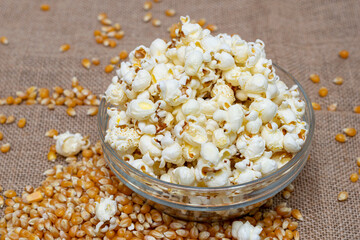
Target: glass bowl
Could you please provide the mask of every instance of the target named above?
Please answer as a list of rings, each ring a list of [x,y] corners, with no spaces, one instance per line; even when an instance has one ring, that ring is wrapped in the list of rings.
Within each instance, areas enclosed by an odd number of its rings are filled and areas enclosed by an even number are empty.
[[[302,99],[306,102],[305,114],[303,118],[308,124],[307,128],[308,134],[305,142],[302,148],[291,160],[278,170],[262,178],[241,184],[223,187],[192,187],[170,183],[154,178],[139,171],[123,160],[109,144],[104,141],[109,120],[107,113],[107,109],[110,105],[103,98],[100,105],[98,116],[98,128],[105,158],[109,166],[116,176],[128,187],[141,196],[147,199],[148,203],[163,212],[178,218],[193,221],[211,221],[224,220],[246,214],[262,205],[269,199],[282,190],[296,178],[303,168],[309,155],[309,150],[314,132],[315,122],[313,109],[310,100],[299,82],[282,68],[274,64],[277,74],[284,83],[289,87],[295,84],[297,85]]]

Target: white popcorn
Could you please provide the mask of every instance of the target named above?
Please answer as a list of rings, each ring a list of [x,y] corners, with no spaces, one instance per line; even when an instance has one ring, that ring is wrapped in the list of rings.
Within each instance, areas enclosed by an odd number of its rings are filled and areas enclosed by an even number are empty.
[[[184,164],[185,160],[182,157],[182,149],[180,145],[176,142],[174,142],[174,143],[164,149],[163,149],[161,158],[163,161],[175,164],[179,166],[183,164]]]
[[[192,51],[188,54],[186,55],[185,66],[185,73],[190,76],[192,76],[196,75],[199,69],[202,64],[203,60],[203,54],[199,51],[193,50],[195,51]]]
[[[98,232],[100,228],[105,222],[110,220],[113,216],[114,217],[117,211],[117,205],[116,201],[112,200],[112,196],[111,198],[101,198],[100,203],[96,203],[95,211],[95,215],[96,217],[100,222],[97,224],[96,229],[95,231]]]
[[[64,133],[57,136],[53,136],[56,141],[56,152],[61,155],[65,157],[74,156],[78,154],[81,150],[86,149],[90,146],[90,141],[87,139],[82,137],[80,133],[73,134],[68,131]]]
[[[160,157],[161,155],[161,147],[155,143],[155,141],[151,136],[147,135],[143,135],[140,139],[139,144],[139,148],[141,152],[141,153],[145,155],[148,152],[151,157]]]
[[[167,61],[166,53],[167,47],[167,43],[163,40],[158,38],[151,43],[150,48],[150,52],[151,56],[155,58],[158,63],[166,63]]]
[[[107,101],[116,106],[118,106],[124,103],[127,99],[127,97],[123,89],[123,87],[120,83],[114,82],[116,83],[112,82],[114,83],[110,84],[105,93],[106,99]]]
[[[186,115],[193,115],[195,116],[199,114],[200,112],[200,106],[199,102],[194,99],[189,99],[187,102],[182,105],[182,112]]]
[[[133,153],[138,146],[139,144],[139,140],[140,136],[139,135],[134,129],[126,127],[122,128],[123,127],[114,127],[116,128],[108,129],[105,137],[105,141],[110,144],[112,148],[116,149],[118,153],[122,156],[126,154],[129,154]]]
[[[180,27],[175,32],[178,37],[168,42],[161,39],[155,39],[148,48],[141,45],[129,54],[129,61],[122,63],[105,94],[106,101],[111,105],[107,110],[109,121],[105,141],[128,163],[141,172],[164,181],[188,186],[209,187],[217,187],[243,183],[257,179],[272,173],[285,164],[300,150],[306,139],[308,123],[301,121],[305,111],[305,102],[301,100],[299,90],[296,85],[288,88],[276,73],[271,60],[266,58],[265,45],[261,40],[247,42],[236,35],[219,34],[213,37],[210,31],[190,22],[190,17],[181,17]]]
[[[248,222],[244,223],[240,221],[234,221],[232,224],[232,236],[237,239],[240,240],[259,240],[261,239],[260,234],[262,231],[262,227],[260,226],[255,226],[255,227]]]
[[[301,148],[304,142],[304,140],[300,138],[299,138],[297,134],[287,133],[284,137],[284,149],[289,152],[291,153],[295,153],[299,151],[300,151]]]
[[[277,124],[273,122],[267,124],[262,128],[261,133],[261,137],[265,140],[266,146],[268,149],[274,152],[275,152],[279,151],[283,149],[283,140],[284,136],[282,132],[282,131],[279,130]]]
[[[133,100],[129,103],[128,108],[126,112],[128,115],[128,116],[137,120],[144,120],[148,119],[151,115],[155,113],[156,107],[154,103],[150,100],[146,99],[137,99]]]
[[[237,139],[236,146],[241,154],[246,158],[252,160],[258,158],[262,155],[265,150],[265,142],[263,138],[259,136],[253,136],[252,138],[248,138],[244,134]]]
[[[182,167],[178,167],[172,171],[172,178],[175,183],[188,186],[193,186],[195,182],[195,176],[194,169],[192,168]]]
[[[209,142],[208,142],[201,145],[201,149],[200,154],[203,159],[207,161],[216,166],[218,164],[220,160],[219,151],[217,147],[213,143]]]
[[[133,82],[132,83],[132,88],[135,92],[139,92],[143,91],[150,86],[151,82],[151,76],[149,72],[145,70],[141,69],[142,70],[139,70]]]
[[[260,118],[262,119],[263,123],[266,123],[270,121],[274,118],[276,114],[278,109],[277,105],[270,100],[265,98],[260,98],[254,100],[254,102],[250,105],[249,109],[252,110],[259,112],[258,113]]]

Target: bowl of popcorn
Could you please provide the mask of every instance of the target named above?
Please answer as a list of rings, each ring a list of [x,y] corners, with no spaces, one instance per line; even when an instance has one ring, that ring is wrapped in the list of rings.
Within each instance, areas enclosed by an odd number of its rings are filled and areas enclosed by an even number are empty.
[[[299,83],[289,74],[266,57],[264,44],[260,39],[253,42],[246,42],[237,35],[220,34],[216,36],[211,35],[209,30],[202,29],[200,25],[191,23],[189,17],[181,17],[179,27],[176,31],[178,37],[167,42],[161,39],[154,40],[149,47],[139,46],[130,53],[128,61],[122,62],[105,93],[100,105],[98,117],[99,131],[103,147],[104,155],[111,169],[127,186],[164,212],[180,218],[199,221],[221,220],[245,214],[259,207],[294,180],[303,168],[309,155],[309,148],[314,131],[314,115],[310,100]]]

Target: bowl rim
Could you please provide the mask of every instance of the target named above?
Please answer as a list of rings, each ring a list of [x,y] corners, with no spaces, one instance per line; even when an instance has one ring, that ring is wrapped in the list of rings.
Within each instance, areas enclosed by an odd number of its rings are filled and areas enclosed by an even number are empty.
[[[98,129],[101,140],[103,144],[112,155],[119,161],[125,164],[135,174],[141,179],[145,179],[147,182],[151,182],[163,186],[161,187],[170,188],[174,190],[189,191],[196,191],[202,193],[211,191],[212,192],[237,190],[264,182],[267,180],[274,178],[291,169],[294,165],[300,161],[302,156],[306,153],[311,144],[314,133],[315,125],[315,116],[310,99],[301,85],[290,73],[278,65],[273,63],[276,69],[281,71],[295,83],[301,92],[305,100],[306,106],[308,110],[309,119],[308,126],[309,124],[308,134],[304,144],[300,151],[287,163],[280,168],[274,172],[258,179],[243,183],[234,185],[218,187],[203,187],[189,186],[172,183],[161,180],[146,174],[133,167],[132,165],[123,160],[111,146],[105,141],[105,137],[102,131],[102,123],[103,119],[101,118],[100,109],[97,117],[98,123]],[[104,97],[103,97],[100,104],[99,108],[106,104]]]

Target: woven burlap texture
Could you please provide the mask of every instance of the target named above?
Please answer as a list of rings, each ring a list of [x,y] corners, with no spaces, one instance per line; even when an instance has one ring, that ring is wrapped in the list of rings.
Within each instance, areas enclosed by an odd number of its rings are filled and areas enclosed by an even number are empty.
[[[40,9],[41,1],[11,0],[1,0],[0,5],[0,36],[7,36],[10,42],[8,46],[0,45],[0,99],[32,85],[51,88],[57,85],[70,89],[71,77],[77,76],[81,84],[97,94],[103,93],[111,80],[111,74],[105,74],[103,70],[109,59],[124,49],[129,51],[141,44],[148,45],[157,37],[168,38],[167,28],[182,15],[188,15],[193,19],[206,18],[208,22],[218,25],[218,32],[236,33],[249,42],[261,38],[266,44],[267,56],[294,75],[302,84],[313,101],[320,103],[324,109],[316,112],[316,130],[311,151],[311,158],[302,172],[295,182],[295,192],[288,201],[291,207],[300,208],[305,219],[300,225],[299,230],[303,239],[360,239],[359,213],[360,209],[360,183],[350,183],[349,178],[350,173],[359,171],[354,159],[360,155],[359,136],[351,138],[344,144],[337,143],[334,139],[335,134],[350,126],[360,129],[360,116],[352,112],[353,106],[360,104],[359,84],[360,74],[360,44],[360,5],[358,0],[350,1],[276,1],[196,0],[176,1],[164,0],[160,3],[153,4],[152,14],[163,22],[160,28],[156,28],[143,22],[142,17],[146,12],[142,9],[143,1],[129,1],[109,0],[105,1],[81,0],[46,1],[51,7],[50,11],[44,13]],[[53,140],[44,136],[47,130],[54,128],[62,132],[68,130],[90,135],[93,142],[97,139],[96,117],[86,116],[87,106],[76,107],[77,117],[71,118],[65,114],[65,107],[58,107],[51,112],[45,107],[40,105],[0,106],[0,113],[26,118],[28,122],[26,128],[20,129],[15,125],[0,125],[0,131],[4,133],[4,138],[0,143],[11,143],[11,151],[6,154],[0,154],[0,183],[5,189],[14,188],[19,192],[28,184],[36,186],[44,179],[43,172],[55,164],[65,164],[60,159],[53,163],[46,161],[46,154]],[[126,36],[114,50],[94,43],[93,31],[100,27],[96,17],[101,12],[106,12],[113,21],[121,23]],[[92,66],[88,71],[81,66],[81,58],[100,57],[101,66]],[[349,199],[345,202],[337,202],[337,193],[344,190],[349,191]],[[322,79],[319,84],[311,83],[307,76],[312,73],[318,73]],[[329,95],[325,98],[320,98],[316,92],[322,86],[329,88]],[[346,49],[351,53],[348,60],[340,59],[337,55],[340,49]],[[330,81],[337,76],[342,76],[345,80],[343,86],[336,86]],[[176,17],[170,18],[165,16],[164,9],[173,8],[177,11]],[[58,49],[63,43],[68,43],[72,46],[69,52],[60,53]],[[338,103],[338,112],[328,112],[325,107],[332,103]]]

